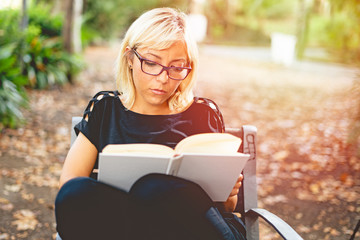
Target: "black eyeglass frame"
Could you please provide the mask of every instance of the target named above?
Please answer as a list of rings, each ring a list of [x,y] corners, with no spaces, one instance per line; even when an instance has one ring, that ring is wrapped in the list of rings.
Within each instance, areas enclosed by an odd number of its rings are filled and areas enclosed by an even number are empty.
[[[174,80],[181,81],[185,79],[188,76],[192,69],[191,67],[168,67],[154,61],[141,57],[141,55],[134,49],[132,49],[132,50],[138,58],[140,61],[141,66],[141,70],[145,73],[149,75],[156,76],[160,75],[163,71],[166,71],[169,78]],[[162,70],[157,74],[152,74],[144,71],[143,68],[143,61],[147,61],[161,66],[162,68]],[[169,70],[171,70],[172,69],[186,69],[187,71],[187,73],[184,78],[180,79],[174,78],[169,75]]]

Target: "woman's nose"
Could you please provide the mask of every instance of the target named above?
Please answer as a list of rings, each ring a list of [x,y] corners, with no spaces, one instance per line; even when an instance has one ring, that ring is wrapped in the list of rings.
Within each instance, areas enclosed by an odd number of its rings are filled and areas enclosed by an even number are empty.
[[[164,70],[162,73],[157,76],[157,80],[163,83],[163,84],[168,82],[169,81],[168,72]]]

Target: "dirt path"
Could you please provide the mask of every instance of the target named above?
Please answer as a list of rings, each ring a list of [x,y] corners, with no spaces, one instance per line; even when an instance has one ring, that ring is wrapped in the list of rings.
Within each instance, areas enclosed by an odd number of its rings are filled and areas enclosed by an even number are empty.
[[[233,56],[225,56],[201,47],[201,65],[198,84],[196,90],[197,95],[212,98],[217,102],[223,113],[226,125],[235,127],[244,124],[251,124],[258,127],[258,145],[259,205],[268,209],[280,216],[292,226],[306,239],[348,239],[360,214],[360,201],[359,158],[355,156],[355,146],[347,143],[348,129],[354,116],[354,111],[357,103],[350,89],[352,81],[355,77],[354,69],[348,68],[328,66],[323,69],[300,66],[287,68],[263,61],[247,60]],[[29,91],[30,99],[30,108],[25,114],[29,123],[22,128],[15,130],[5,130],[0,136],[0,239],[48,239],[54,236],[55,230],[53,203],[57,190],[57,183],[63,161],[69,146],[69,129],[71,116],[81,115],[89,100],[97,91],[114,89],[112,70],[118,47],[98,47],[89,49],[84,53],[89,68],[80,75],[78,84],[44,91]],[[262,239],[276,239],[269,227],[261,224]]]

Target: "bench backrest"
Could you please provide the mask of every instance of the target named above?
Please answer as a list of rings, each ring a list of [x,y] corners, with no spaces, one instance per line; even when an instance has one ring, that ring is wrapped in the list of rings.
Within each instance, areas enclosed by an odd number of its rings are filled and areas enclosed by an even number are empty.
[[[256,167],[256,159],[257,127],[250,125],[244,125],[240,128],[226,128],[226,132],[230,133],[242,139],[242,143],[240,147],[239,152],[250,154],[250,158],[247,163],[243,171],[244,179],[240,190],[238,196],[238,202],[235,211],[241,213],[242,219],[246,226],[246,231],[247,239],[259,240],[259,226],[258,217],[250,214],[244,214],[251,209],[257,208],[257,204],[258,200],[257,195]]]

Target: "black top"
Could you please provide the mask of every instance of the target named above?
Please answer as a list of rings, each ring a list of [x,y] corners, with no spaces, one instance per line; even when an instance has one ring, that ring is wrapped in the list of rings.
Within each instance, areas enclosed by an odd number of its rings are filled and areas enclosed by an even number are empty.
[[[75,126],[76,133],[82,132],[98,150],[100,153],[104,147],[109,144],[140,143],[156,143],[166,145],[174,148],[179,141],[188,136],[199,133],[218,132],[224,132],[224,124],[222,116],[216,104],[212,101],[208,99],[195,97],[191,106],[184,111],[176,114],[164,115],[150,115],[140,114],[127,109],[121,102],[117,91],[103,91],[96,94],[89,103],[84,113],[82,121]],[[97,168],[97,161],[94,167]]]

